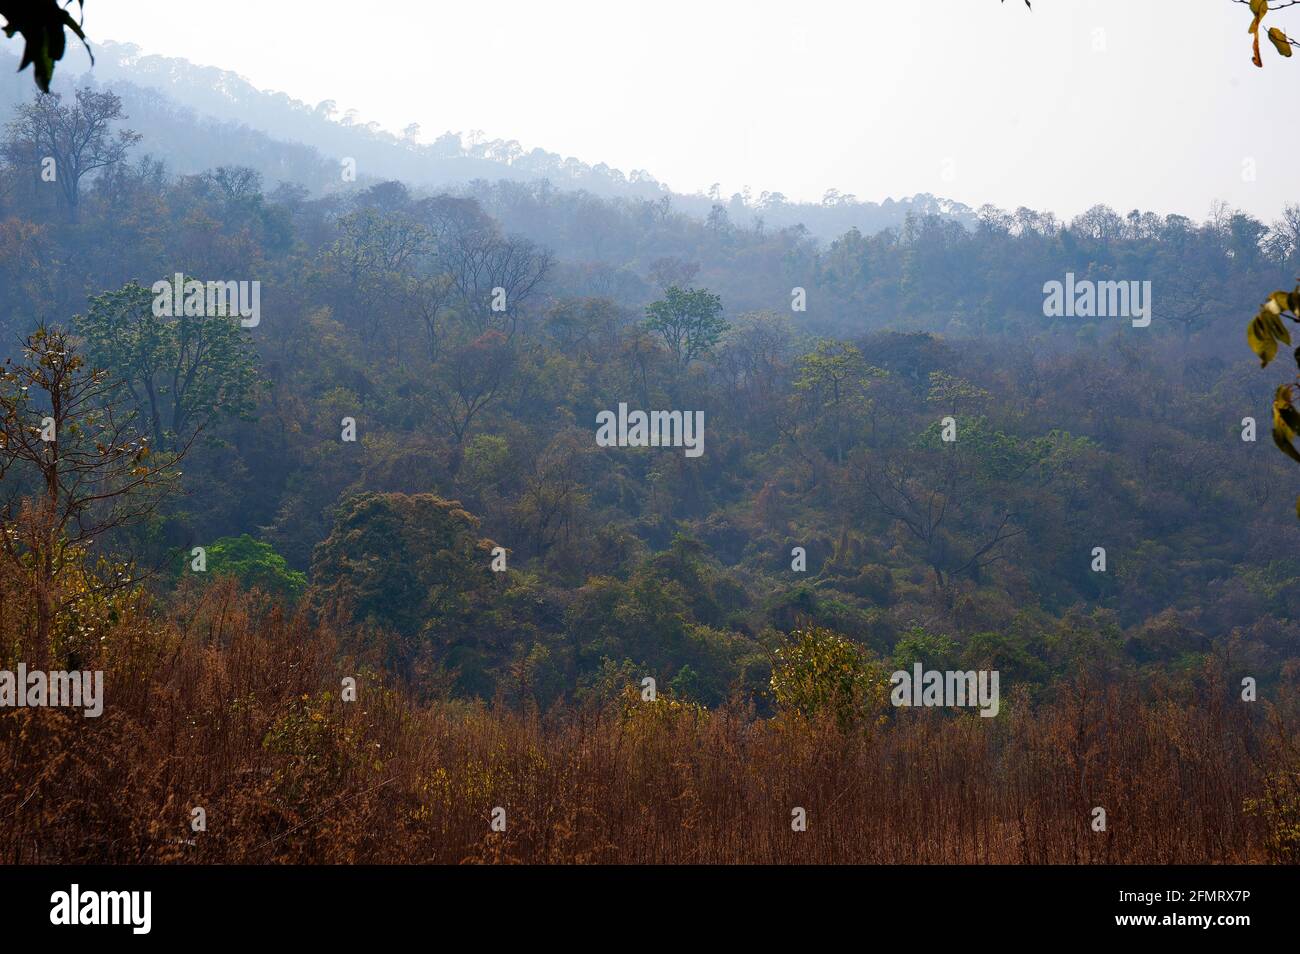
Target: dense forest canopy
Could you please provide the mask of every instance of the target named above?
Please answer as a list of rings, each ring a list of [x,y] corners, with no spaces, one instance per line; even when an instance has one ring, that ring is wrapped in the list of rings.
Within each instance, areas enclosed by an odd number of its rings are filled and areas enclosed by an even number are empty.
[[[909,212],[898,226],[819,240],[801,226],[735,220],[723,204],[697,216],[660,197],[602,196],[541,180],[478,180],[442,192],[359,176],[320,156],[275,178],[217,155],[203,172],[173,172],[169,143],[140,135],[118,96],[104,88],[20,103],[7,122],[0,178],[0,331],[10,356],[41,325],[65,327],[90,367],[113,369],[123,405],[159,455],[184,451],[182,493],[92,543],[96,552],[130,560],[160,589],[194,585],[193,548],[212,554],[211,577],[226,571],[318,612],[348,614],[355,647],[433,691],[482,695],[524,692],[545,704],[642,671],[708,705],[739,691],[761,698],[779,633],[807,621],[847,634],[882,656],[998,665],[1007,678],[1037,685],[1081,654],[1138,671],[1185,667],[1218,645],[1262,680],[1277,679],[1293,639],[1296,528],[1288,517],[1293,474],[1246,418],[1265,420],[1271,396],[1241,341],[1242,317],[1258,306],[1259,291],[1300,274],[1300,210],[1289,208],[1272,224],[1218,205],[1206,219],[1095,207],[1065,223],[1048,212],[983,208],[967,217]],[[706,451],[597,446],[597,415],[623,406],[702,413]],[[1150,323],[1045,309],[1046,285],[1140,281],[1150,282]],[[257,283],[259,320],[158,313],[156,282]],[[60,141],[60,123],[99,123],[89,146]],[[60,179],[44,180],[38,156],[59,155]],[[327,191],[308,187],[325,163],[337,178]]]

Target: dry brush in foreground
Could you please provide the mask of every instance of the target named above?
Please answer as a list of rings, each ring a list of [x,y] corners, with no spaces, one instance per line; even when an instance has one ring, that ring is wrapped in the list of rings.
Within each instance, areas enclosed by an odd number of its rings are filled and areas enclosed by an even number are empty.
[[[633,692],[603,708],[561,706],[549,712],[453,701],[422,702],[362,672],[357,702],[340,701],[340,680],[357,671],[340,662],[331,629],[284,617],[230,586],[214,587],[179,620],[161,621],[142,603],[123,606],[93,665],[106,670],[106,711],[97,720],[69,710],[25,709],[0,712],[0,861],[7,863],[445,863],[478,862],[585,863],[1221,863],[1295,860],[1300,816],[1294,738],[1285,728],[1295,704],[1241,704],[1214,669],[1160,692],[1126,683],[1102,685],[1081,674],[1038,702],[1012,694],[996,719],[920,710],[891,713],[861,730],[788,712],[766,719],[741,702],[712,711],[663,698],[646,704]],[[1096,805],[1107,811],[1107,831],[1095,833],[1090,825]],[[790,830],[794,807],[807,810],[807,831]],[[506,832],[490,831],[491,811],[506,809]],[[206,810],[207,831],[190,830],[194,807]],[[4,666],[17,644],[3,638]]]

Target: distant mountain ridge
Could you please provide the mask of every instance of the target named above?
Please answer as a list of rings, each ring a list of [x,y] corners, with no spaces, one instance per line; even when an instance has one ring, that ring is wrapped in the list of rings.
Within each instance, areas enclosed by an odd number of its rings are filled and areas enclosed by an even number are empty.
[[[396,179],[419,188],[455,191],[476,180],[548,181],[557,189],[588,192],[606,199],[660,201],[667,197],[675,209],[704,219],[719,205],[735,225],[780,229],[802,225],[813,236],[826,242],[854,228],[866,234],[901,225],[909,213],[938,215],[972,225],[975,214],[967,205],[924,193],[908,198],[865,203],[833,192],[824,203],[793,203],[779,193],[764,193],[756,198],[675,193],[645,170],[620,171],[600,162],[594,165],[537,148],[526,151],[513,139],[466,143],[458,133],[447,132],[430,144],[396,136],[371,123],[359,123],[351,111],[341,117],[332,100],[313,106],[282,93],[261,90],[236,73],[171,57],[147,54],[133,44],[97,42],[95,68],[79,75],[66,70],[56,74],[55,90],[65,92],[85,83],[113,88],[123,98],[130,126],[146,136],[141,149],[164,159],[172,172],[192,173],[223,164],[248,165],[262,174],[269,184],[292,180],[320,193],[343,188],[339,162],[345,156],[356,160],[359,182]],[[18,56],[0,47],[0,108],[6,113],[33,94],[29,75],[16,73]]]

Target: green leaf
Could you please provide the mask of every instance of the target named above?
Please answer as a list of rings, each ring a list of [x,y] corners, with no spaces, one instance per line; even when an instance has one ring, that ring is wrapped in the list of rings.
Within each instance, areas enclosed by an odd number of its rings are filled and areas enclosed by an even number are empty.
[[[1261,360],[1261,367],[1266,367],[1277,354],[1278,346],[1274,337],[1268,330],[1261,317],[1257,316],[1250,323],[1248,327],[1248,342],[1251,348]]]
[[[1297,450],[1284,435],[1280,434],[1278,430],[1274,429],[1272,433],[1273,439],[1276,445],[1288,456],[1300,464],[1300,451]]]
[[[1288,438],[1293,438],[1300,434],[1300,413],[1293,407],[1289,405],[1278,409],[1278,415],[1285,427],[1285,433]]]
[[[0,16],[5,19],[4,34],[11,38],[17,33],[21,33],[25,43],[19,71],[32,64],[36,85],[44,92],[48,93],[56,62],[62,58],[66,49],[65,28],[70,29],[85,45],[86,41],[81,25],[55,0],[30,0],[20,3],[13,0],[0,0]]]
[[[1288,329],[1277,314],[1270,311],[1265,313],[1261,313],[1261,317],[1267,328],[1274,338],[1285,344],[1290,345],[1291,341]]]
[[[1272,434],[1274,442],[1285,454],[1300,463],[1300,453],[1291,442],[1300,432],[1300,414],[1292,404],[1292,389],[1290,385],[1282,385],[1277,388],[1273,405],[1273,425]]]

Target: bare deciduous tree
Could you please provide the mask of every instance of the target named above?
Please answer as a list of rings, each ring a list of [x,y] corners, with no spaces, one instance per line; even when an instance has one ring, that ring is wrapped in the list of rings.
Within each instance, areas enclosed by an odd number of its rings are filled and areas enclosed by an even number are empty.
[[[122,384],[103,371],[89,368],[67,332],[41,327],[24,341],[21,362],[8,358],[0,370],[0,483],[5,488],[0,503],[0,558],[12,573],[28,578],[34,598],[36,655],[48,652],[53,622],[63,603],[59,582],[65,569],[81,559],[94,540],[114,529],[143,519],[155,510],[161,495],[180,474],[174,468],[189,446],[169,456],[153,456],[146,437],[138,436],[133,415],[122,404]]]
[[[137,132],[125,129],[114,130],[114,124],[125,118],[120,98],[110,91],[99,92],[86,87],[76,90],[74,104],[65,105],[60,94],[39,94],[32,102],[20,105],[16,111],[16,118],[8,124],[5,152],[14,163],[29,164],[37,175],[44,159],[53,159],[56,182],[70,218],[76,220],[79,210],[82,180],[89,174],[122,162],[130,148],[142,138]]]

